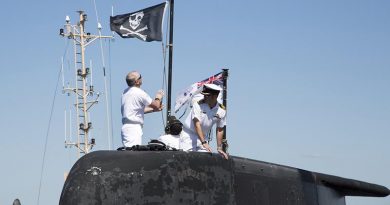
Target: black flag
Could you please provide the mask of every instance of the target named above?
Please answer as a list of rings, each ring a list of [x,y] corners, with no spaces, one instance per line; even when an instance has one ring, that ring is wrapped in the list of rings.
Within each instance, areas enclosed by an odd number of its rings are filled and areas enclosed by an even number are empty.
[[[162,21],[166,2],[141,10],[134,12],[110,17],[110,28],[123,38],[134,38],[134,37],[146,42],[155,41],[162,41]]]

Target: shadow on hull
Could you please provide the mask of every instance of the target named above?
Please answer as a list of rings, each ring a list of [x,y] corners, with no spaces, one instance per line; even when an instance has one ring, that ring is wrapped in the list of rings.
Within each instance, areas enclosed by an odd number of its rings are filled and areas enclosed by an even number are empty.
[[[359,196],[382,197],[388,196],[390,192],[386,187],[355,180],[317,173],[280,165],[233,156],[229,160],[225,160],[220,156],[216,154],[194,152],[168,151],[96,151],[82,157],[72,168],[62,190],[60,205],[78,205],[99,204],[122,205],[126,204],[151,205],[157,204],[176,205],[198,204],[203,205],[215,204],[230,205],[345,205],[345,196]]]

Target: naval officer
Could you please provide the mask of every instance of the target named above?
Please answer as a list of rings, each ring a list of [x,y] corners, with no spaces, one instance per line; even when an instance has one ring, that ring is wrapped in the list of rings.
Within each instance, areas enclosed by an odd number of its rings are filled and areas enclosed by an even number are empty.
[[[184,123],[182,135],[182,144],[181,148],[185,151],[189,151],[212,152],[212,149],[208,143],[209,139],[205,135],[210,132],[211,128],[216,124],[217,134],[217,150],[226,160],[229,156],[223,151],[222,146],[222,141],[224,129],[223,129],[226,124],[226,111],[222,105],[218,103],[217,99],[219,94],[222,89],[218,86],[214,84],[205,84],[201,93],[205,97],[198,102],[194,103],[190,113],[187,117]]]

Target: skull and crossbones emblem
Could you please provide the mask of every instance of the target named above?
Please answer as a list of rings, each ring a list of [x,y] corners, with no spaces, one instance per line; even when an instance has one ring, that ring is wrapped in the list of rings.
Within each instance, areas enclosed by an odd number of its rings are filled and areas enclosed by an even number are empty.
[[[137,29],[141,22],[143,17],[144,17],[144,13],[141,11],[142,12],[138,12],[133,14],[129,16],[129,20],[130,26],[133,30]]]
[[[132,30],[129,29],[122,26],[121,25],[120,30],[123,30],[129,32],[121,35],[123,36],[136,35],[145,41],[147,37],[147,35],[144,35],[139,32],[141,32],[148,29],[147,25],[144,26],[144,27],[137,30],[136,30],[139,26],[144,16],[144,15],[143,11],[129,15],[129,24]]]

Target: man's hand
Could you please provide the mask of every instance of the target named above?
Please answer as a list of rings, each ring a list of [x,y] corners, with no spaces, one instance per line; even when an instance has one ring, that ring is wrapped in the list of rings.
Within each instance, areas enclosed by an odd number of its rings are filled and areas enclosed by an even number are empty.
[[[206,151],[211,152],[212,152],[212,150],[209,145],[210,144],[206,143],[202,145],[206,150]]]
[[[160,107],[156,110],[154,110],[154,112],[158,112],[163,110],[164,109],[164,105],[162,104],[160,104]]]
[[[164,91],[162,90],[158,90],[156,94],[155,98],[161,100],[162,99],[164,95]]]
[[[221,149],[223,148],[218,148],[217,150],[220,155],[221,155],[226,159],[228,159],[228,155]]]

